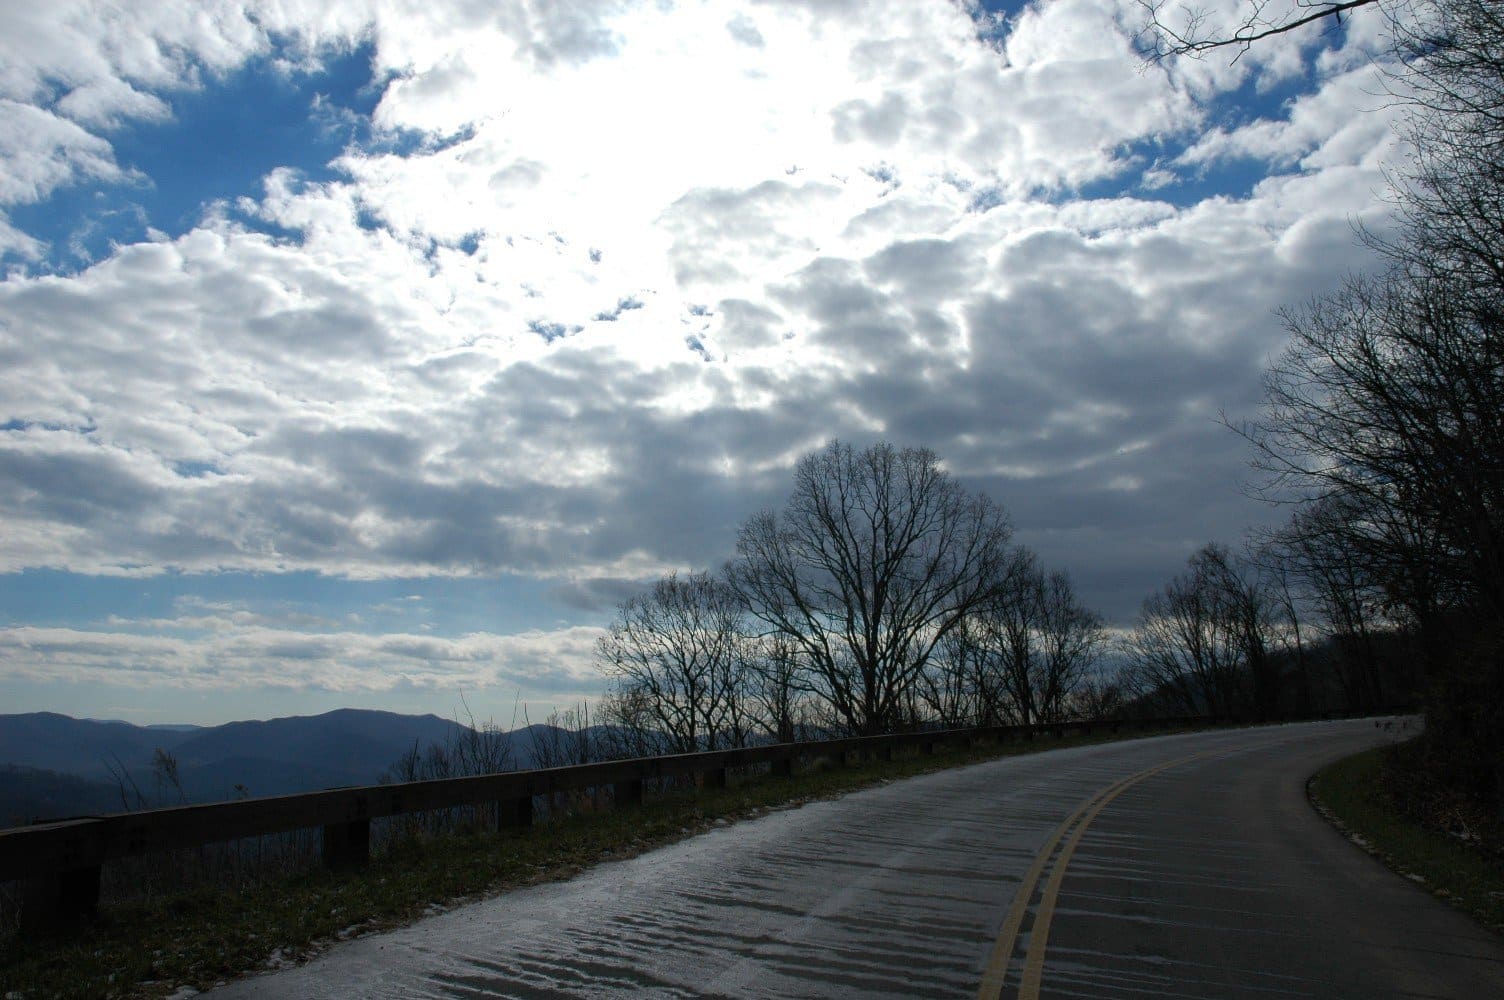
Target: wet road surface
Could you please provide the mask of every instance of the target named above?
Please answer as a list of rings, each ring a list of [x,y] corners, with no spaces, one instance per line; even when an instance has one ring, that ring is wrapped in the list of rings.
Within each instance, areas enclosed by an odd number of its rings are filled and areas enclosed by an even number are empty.
[[[215,997],[555,997],[630,992],[644,996],[1229,997],[1504,997],[1504,942],[1364,855],[1318,818],[1304,799],[1304,779],[1325,762],[1394,737],[1367,721],[1295,725],[1154,738],[1012,758],[902,781],[744,822],[629,860],[602,865],[567,883],[542,884],[436,916],[411,927],[342,944],[309,965],[232,984]]]

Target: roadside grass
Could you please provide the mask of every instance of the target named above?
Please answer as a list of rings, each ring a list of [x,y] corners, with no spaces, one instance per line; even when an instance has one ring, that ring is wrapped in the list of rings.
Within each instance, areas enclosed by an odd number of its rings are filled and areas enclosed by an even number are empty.
[[[1380,779],[1384,753],[1391,748],[1381,747],[1343,759],[1318,772],[1308,784],[1308,794],[1318,810],[1360,846],[1396,872],[1423,885],[1435,895],[1465,911],[1496,932],[1504,933],[1504,862],[1453,836],[1425,827],[1396,810]]]
[[[598,862],[630,857],[728,823],[901,778],[1014,755],[1185,731],[1176,729],[937,749],[936,754],[840,765],[817,758],[791,776],[733,775],[729,788],[672,791],[650,796],[642,806],[624,810],[592,809],[586,799],[577,811],[521,831],[417,834],[395,840],[362,870],[338,873],[316,870],[237,887],[207,886],[102,906],[98,916],[82,929],[45,936],[12,934],[0,941],[0,999],[19,1000],[35,998],[162,997],[190,988],[205,990],[243,975],[305,962],[338,941],[403,925],[461,903],[544,882],[569,879]]]

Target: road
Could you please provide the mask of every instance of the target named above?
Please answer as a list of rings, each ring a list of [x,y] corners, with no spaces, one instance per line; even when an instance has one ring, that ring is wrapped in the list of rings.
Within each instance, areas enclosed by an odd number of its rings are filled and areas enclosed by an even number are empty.
[[[343,944],[306,966],[231,984],[215,997],[554,997],[629,992],[645,996],[1141,997],[1208,998],[1353,997],[1504,997],[1504,942],[1361,852],[1314,814],[1304,797],[1304,779],[1324,763],[1394,737],[1368,721],[1305,724],[1160,737],[1011,758],[911,779],[745,821],[630,860],[602,865],[567,883],[542,885],[450,911],[405,929]]]

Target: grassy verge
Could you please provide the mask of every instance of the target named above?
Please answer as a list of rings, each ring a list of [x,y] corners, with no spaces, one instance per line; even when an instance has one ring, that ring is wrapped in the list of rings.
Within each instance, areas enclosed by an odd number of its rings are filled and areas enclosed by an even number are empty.
[[[12,937],[0,942],[0,999],[17,1000],[46,997],[164,997],[188,986],[203,990],[250,972],[303,962],[338,941],[405,924],[462,902],[541,882],[569,879],[597,862],[629,857],[726,823],[887,781],[1004,756],[1111,741],[1111,735],[986,746],[844,766],[811,766],[788,778],[757,777],[720,789],[652,796],[641,808],[573,815],[525,831],[413,838],[381,854],[364,871],[336,874],[317,871],[246,889],[206,888],[139,902],[108,906],[83,930],[51,937]]]
[[[1427,828],[1397,811],[1381,784],[1382,755],[1390,748],[1379,748],[1344,759],[1324,769],[1313,777],[1307,788],[1315,807],[1358,845],[1384,862],[1390,869],[1421,884],[1496,931],[1504,933],[1504,864],[1458,838]]]

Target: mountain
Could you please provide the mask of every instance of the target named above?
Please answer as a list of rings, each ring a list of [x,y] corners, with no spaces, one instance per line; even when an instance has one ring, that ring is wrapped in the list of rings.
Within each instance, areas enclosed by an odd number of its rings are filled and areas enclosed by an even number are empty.
[[[416,746],[421,754],[432,744],[447,745],[467,730],[455,722],[432,715],[412,716],[388,712],[342,709],[316,716],[239,722],[213,727],[139,727],[124,722],[80,720],[53,713],[0,715],[0,804],[11,808],[0,814],[0,823],[20,817],[42,818],[120,810],[122,799],[150,806],[294,793],[344,785],[375,784],[395,761]],[[158,748],[176,760],[178,785],[174,788],[152,765]]]
[[[230,723],[189,734],[171,748],[181,768],[199,767],[237,758],[295,764],[347,775],[353,784],[372,784],[386,768],[417,742],[420,752],[432,743],[446,744],[463,729],[458,723],[432,715],[412,716],[376,711],[341,709],[316,716]]]
[[[78,815],[93,815],[121,811],[122,802],[117,788],[112,785],[43,769],[0,764],[0,827],[25,823],[39,818],[61,818]]]
[[[55,713],[42,712],[0,716],[0,763],[73,774],[97,780],[111,780],[111,768],[117,760],[126,766],[149,763],[156,748],[170,750],[197,731],[147,729],[123,722],[82,720]]]

